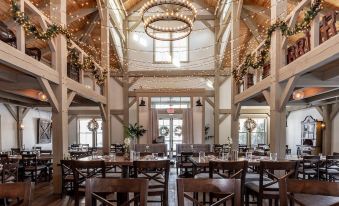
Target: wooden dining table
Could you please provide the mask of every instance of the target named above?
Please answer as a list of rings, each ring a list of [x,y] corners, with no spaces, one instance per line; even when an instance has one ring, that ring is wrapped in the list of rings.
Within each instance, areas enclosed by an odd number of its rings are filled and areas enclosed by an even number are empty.
[[[49,161],[53,159],[53,155],[39,155],[38,157],[37,155],[37,160],[44,161]],[[22,155],[10,155],[7,157],[11,160],[20,160],[22,159]]]

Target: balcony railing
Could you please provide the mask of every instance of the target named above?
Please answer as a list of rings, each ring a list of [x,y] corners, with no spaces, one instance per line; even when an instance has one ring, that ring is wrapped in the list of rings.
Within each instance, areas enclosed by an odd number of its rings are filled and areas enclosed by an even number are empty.
[[[336,23],[336,17],[337,13],[335,11],[327,13],[326,15],[320,14],[320,21],[313,21],[311,25],[311,29],[304,32],[304,34],[295,41],[292,40],[297,38],[283,37],[282,48],[285,52],[286,58],[283,63],[284,66],[294,61],[337,34]],[[238,93],[240,93],[261,81],[271,75],[270,66],[269,61],[263,68],[255,70],[250,68],[247,73],[244,77],[242,82],[238,84]],[[286,22],[289,22],[289,27],[293,27],[295,25],[300,12],[301,12],[303,7],[308,3],[310,3],[310,0],[304,0],[296,7],[286,19]],[[250,55],[255,55],[259,53],[264,43],[263,41]],[[244,62],[238,67],[237,71],[241,68],[244,63]],[[300,36],[300,33],[296,35]],[[319,39],[315,39],[318,37],[319,35]]]

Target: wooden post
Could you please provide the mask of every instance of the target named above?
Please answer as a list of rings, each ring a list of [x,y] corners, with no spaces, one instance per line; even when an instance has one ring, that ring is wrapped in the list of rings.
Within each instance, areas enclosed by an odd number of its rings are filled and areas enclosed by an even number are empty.
[[[128,126],[129,122],[129,95],[128,97],[129,85],[128,66],[128,49],[127,51],[128,46],[127,41],[128,43],[128,21],[129,20],[125,19],[123,25],[125,38],[123,54],[124,58],[123,70],[124,72],[123,77],[122,81],[123,79],[123,109],[124,107],[123,116],[123,122],[124,122],[123,126]],[[124,135],[125,138],[127,134],[125,132]]]
[[[23,128],[21,126],[23,122],[22,112],[22,108],[19,106],[16,107],[17,111],[16,110],[17,118],[17,140],[18,146],[20,149],[23,145]]]
[[[16,36],[17,42],[16,41],[17,47],[17,49],[24,53],[25,53],[25,31],[23,27],[24,26],[18,25],[17,28]],[[20,0],[18,1],[18,5],[19,7],[21,12],[24,12],[24,0]]]
[[[220,107],[220,74],[219,67],[217,67],[215,72],[214,85],[215,96],[214,97],[214,144],[219,144],[220,140],[220,129],[219,125]]]
[[[325,126],[322,139],[322,154],[327,155],[331,155],[331,151],[332,133],[332,121],[331,117],[332,109],[332,105],[331,105],[327,104],[329,105],[325,105],[322,107],[323,113],[323,120],[325,124]]]
[[[106,98],[106,103],[104,106],[104,113],[106,114],[106,118],[103,117],[103,130],[103,151],[104,155],[109,153],[110,145],[111,123],[110,113],[111,105],[111,98],[110,91],[111,87],[110,66],[109,39],[110,39],[109,28],[110,19],[108,7],[108,0],[106,0],[104,4],[104,8],[102,8],[102,13],[103,15],[101,21],[101,60],[103,68],[107,70],[108,71],[106,80],[105,81],[104,90],[104,94]]]
[[[237,68],[239,64],[239,41],[240,23],[240,19],[238,13],[239,1],[237,0],[236,1],[232,1],[231,6],[231,60],[231,66],[232,70],[233,70]],[[239,144],[239,113],[241,112],[237,112],[237,107],[239,106],[234,103],[234,98],[237,93],[237,86],[235,81],[233,77],[231,77],[231,131],[231,136],[234,148],[237,149]]]
[[[52,117],[53,125],[52,129],[53,135],[52,141],[53,149],[53,183],[54,193],[61,193],[61,169],[58,165],[63,157],[68,151],[68,100],[66,83],[67,77],[67,46],[66,39],[64,35],[59,35],[55,38],[56,42],[56,70],[59,75],[59,84],[55,88],[54,92],[55,96],[59,103],[58,106],[58,110],[53,107],[52,110]],[[52,20],[57,23],[65,27],[67,23],[66,18],[67,14],[66,11],[66,7],[67,1],[61,0],[50,0],[50,12]]]
[[[271,74],[273,81],[270,87],[270,115],[271,113],[270,122],[270,147],[271,151],[277,153],[279,158],[283,158],[285,154],[286,136],[286,110],[285,105],[281,105],[281,97],[283,90],[282,85],[279,83],[278,78],[279,69],[283,66],[285,55],[284,51],[282,47],[282,33],[279,29],[272,33],[271,44]],[[271,0],[271,24],[275,23],[279,19],[285,19],[287,12],[287,0]]]

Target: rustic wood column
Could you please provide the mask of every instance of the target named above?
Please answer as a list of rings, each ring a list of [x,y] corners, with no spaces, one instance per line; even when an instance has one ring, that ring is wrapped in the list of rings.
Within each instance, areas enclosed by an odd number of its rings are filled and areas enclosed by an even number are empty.
[[[102,9],[102,13],[103,15],[101,21],[101,59],[102,65],[105,70],[106,68],[108,72],[107,74],[107,78],[105,81],[104,90],[104,94],[106,98],[106,104],[102,106],[104,107],[104,111],[103,120],[103,153],[108,155],[110,146],[111,122],[110,114],[111,104],[111,98],[110,91],[111,87],[110,68],[110,61],[109,44],[110,46],[109,37],[109,23],[110,21],[108,0],[106,0],[104,4],[104,8]]]
[[[125,39],[123,51],[123,70],[124,72],[122,81],[123,83],[122,88],[123,86],[123,109],[124,107],[123,116],[123,126],[128,126],[129,124],[129,95],[128,97],[129,85],[128,66],[128,37],[129,39],[128,32],[128,21],[126,18],[123,23],[124,33]],[[127,134],[124,131],[124,136],[125,138]]]
[[[324,105],[322,108],[323,120],[325,124],[325,127],[323,132],[322,147],[322,154],[325,155],[331,155],[331,151],[332,133],[332,121],[331,117],[332,109],[332,105]]]
[[[239,0],[234,0],[236,1],[232,1],[231,6],[231,67],[232,71],[236,69],[238,67],[239,63],[239,43],[240,21],[240,14],[238,14]],[[231,136],[233,143],[233,148],[237,149],[239,144],[239,115],[240,105],[235,104],[234,102],[234,98],[237,93],[237,86],[235,81],[233,77],[231,77],[231,132]]]
[[[214,99],[214,144],[219,144],[220,140],[220,129],[219,125],[220,107],[220,70],[219,72],[220,67],[216,67],[214,82],[214,92],[215,90]]]
[[[53,135],[52,141],[53,149],[53,181],[54,193],[61,193],[61,169],[58,165],[63,157],[68,151],[68,109],[66,80],[67,76],[67,45],[65,36],[59,35],[55,38],[56,44],[56,69],[59,74],[59,84],[55,88],[54,92],[55,96],[59,103],[52,108],[52,117],[53,125],[52,129]],[[61,0],[50,0],[50,10],[52,21],[62,25],[64,27],[66,27],[66,18],[67,14],[66,12],[66,8],[67,1]]]
[[[271,76],[273,77],[273,81],[270,87],[270,145],[271,151],[277,153],[279,158],[283,158],[285,154],[286,136],[286,110],[285,105],[281,106],[283,89],[281,85],[278,80],[278,74],[279,70],[283,65],[285,57],[285,53],[282,48],[282,33],[279,29],[272,33],[271,46]],[[271,0],[271,24],[275,23],[279,19],[285,19],[287,12],[287,0]]]

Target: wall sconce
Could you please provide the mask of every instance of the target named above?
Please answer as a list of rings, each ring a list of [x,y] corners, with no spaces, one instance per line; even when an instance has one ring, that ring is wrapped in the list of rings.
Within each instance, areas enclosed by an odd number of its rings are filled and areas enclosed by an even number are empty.
[[[39,100],[42,101],[47,101],[48,100],[47,95],[42,92],[39,92],[38,95]]]
[[[20,124],[20,129],[24,129],[24,127],[25,127],[23,123]]]
[[[144,100],[143,101],[143,97],[140,102],[139,106],[143,107],[147,105],[146,104]]]
[[[327,126],[326,125],[323,121],[321,124],[321,128],[323,129]]]
[[[300,100],[304,98],[304,91],[302,90],[297,90],[293,92],[293,99],[296,100]]]
[[[199,98],[196,102],[196,106],[199,107],[203,106],[202,102],[201,104],[201,99]]]

